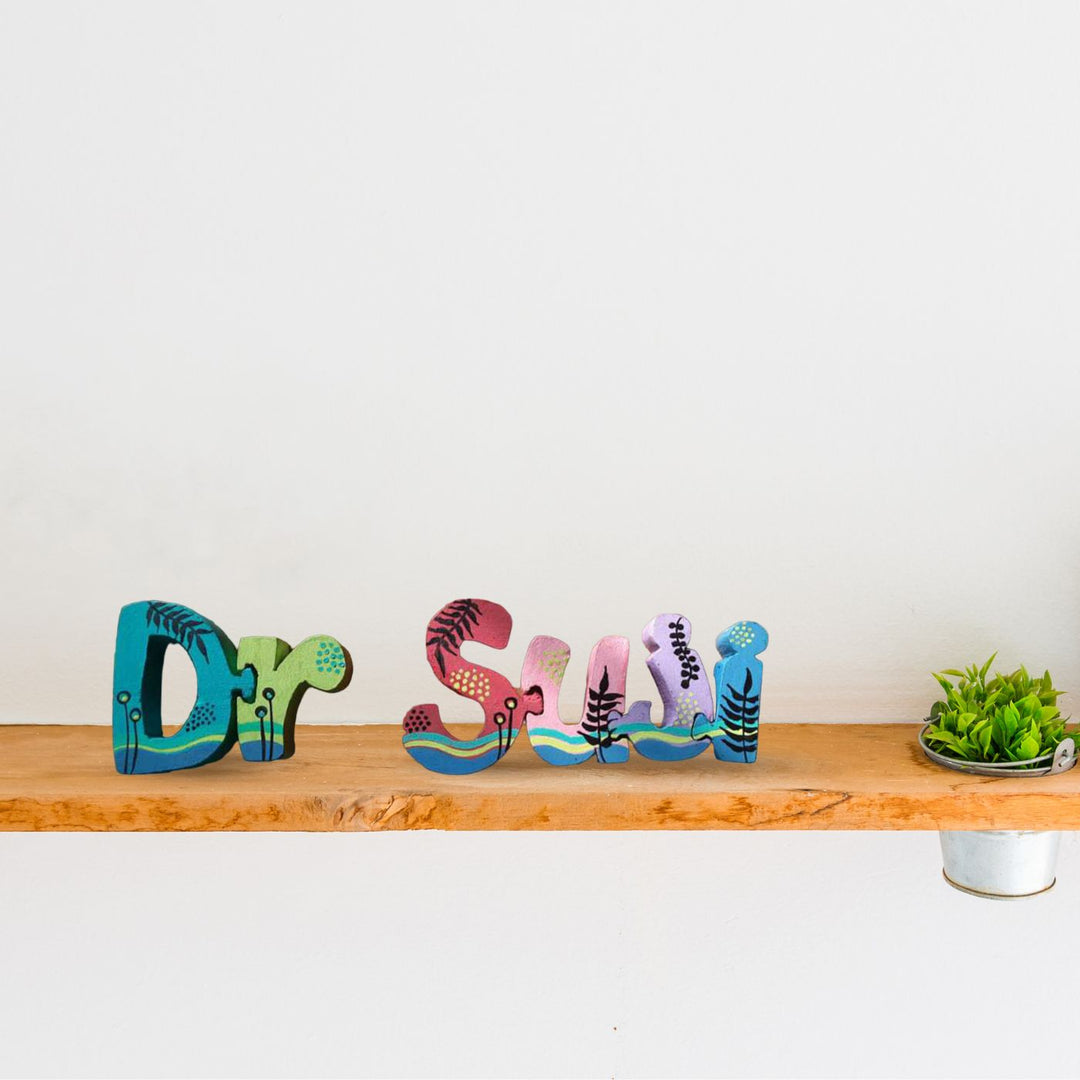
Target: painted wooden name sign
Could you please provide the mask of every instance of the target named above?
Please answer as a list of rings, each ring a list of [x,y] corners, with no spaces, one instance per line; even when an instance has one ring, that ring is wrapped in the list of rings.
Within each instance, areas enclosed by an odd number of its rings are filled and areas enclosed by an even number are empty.
[[[416,761],[435,772],[458,774],[477,772],[494,764],[507,754],[523,729],[537,755],[553,765],[571,765],[594,758],[603,763],[625,762],[630,748],[652,760],[673,761],[695,757],[711,745],[717,760],[752,763],[757,757],[762,677],[761,654],[769,643],[766,630],[756,622],[738,622],[721,633],[715,642],[721,659],[714,665],[715,700],[700,656],[690,645],[691,626],[684,616],[674,613],[657,615],[644,629],[642,639],[649,653],[647,666],[657,687],[663,712],[658,723],[653,722],[648,700],[624,705],[630,648],[626,637],[602,637],[590,654],[582,716],[576,724],[561,721],[557,703],[571,647],[555,637],[538,636],[530,642],[517,686],[493,669],[463,659],[459,650],[468,641],[502,650],[509,643],[512,621],[506,609],[490,601],[462,598],[444,606],[429,623],[426,638],[427,659],[438,681],[460,695],[475,700],[484,710],[483,726],[473,738],[458,738],[445,727],[436,704],[414,705],[403,718],[403,746]]]
[[[276,637],[245,637],[237,648],[214,623],[180,604],[146,601],[123,606],[117,628],[113,692],[113,751],[117,770],[122,773],[158,773],[199,766],[222,758],[238,741],[245,761],[267,762],[289,757],[294,752],[294,726],[300,699],[307,686],[332,693],[346,687],[353,670],[348,652],[330,636],[309,637],[294,648]],[[198,677],[196,702],[184,724],[173,734],[163,734],[161,692],[165,651],[173,643],[185,649]]]

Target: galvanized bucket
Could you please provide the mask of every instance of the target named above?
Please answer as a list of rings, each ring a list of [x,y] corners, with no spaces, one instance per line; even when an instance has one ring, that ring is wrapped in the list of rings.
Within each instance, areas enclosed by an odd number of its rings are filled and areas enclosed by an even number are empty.
[[[919,743],[925,755],[936,763],[957,771],[978,775],[1000,777],[1025,777],[1034,778],[1064,772],[1077,765],[1076,747],[1072,737],[1064,738],[1052,753],[1041,756],[1021,765],[1011,762],[972,762],[947,756],[932,749],[925,738],[930,724],[928,720],[919,731]]]
[[[973,895],[991,899],[1017,899],[1035,896],[1052,888],[1056,880],[1056,868],[1061,836],[1060,831],[962,831],[940,830],[944,879],[955,888]]]
[[[993,899],[1017,899],[1035,896],[1052,888],[1056,881],[1056,868],[1061,836],[1060,831],[962,831],[940,830],[944,880],[956,888],[973,895]],[[948,757],[933,750],[926,741],[927,722],[919,731],[919,743],[925,755],[936,763],[954,770],[982,776],[1035,778],[1065,772],[1077,764],[1076,746],[1072,738],[1063,739],[1053,754],[1044,755],[1020,766],[1010,762],[998,763],[969,762]]]

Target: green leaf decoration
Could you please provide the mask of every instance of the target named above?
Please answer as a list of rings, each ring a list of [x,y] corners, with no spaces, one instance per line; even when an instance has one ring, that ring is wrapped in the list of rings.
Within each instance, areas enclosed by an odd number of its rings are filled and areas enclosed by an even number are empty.
[[[973,664],[963,670],[945,669],[932,675],[946,695],[931,706],[925,738],[935,751],[950,757],[986,763],[1001,762],[1028,762],[1053,752],[1065,737],[1080,733],[1065,730],[1068,718],[1063,718],[1055,703],[1063,691],[1055,689],[1049,671],[1034,679],[1023,665],[1010,674],[995,673],[991,679],[986,679],[996,658],[996,653],[980,666]]]

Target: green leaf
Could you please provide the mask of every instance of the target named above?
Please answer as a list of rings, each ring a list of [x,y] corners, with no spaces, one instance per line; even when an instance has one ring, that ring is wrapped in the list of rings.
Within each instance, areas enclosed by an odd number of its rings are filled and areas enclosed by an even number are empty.
[[[1014,736],[1020,723],[1020,715],[1018,710],[1014,704],[1010,703],[1003,710],[1002,715],[1008,739],[1011,740]]]
[[[958,752],[960,748],[960,740],[954,735],[948,732],[940,731],[928,730],[926,734],[927,741],[938,744]]]
[[[1036,735],[1028,734],[1021,741],[1017,749],[1017,757],[1023,760],[1029,760],[1039,756],[1040,743]]]
[[[1001,746],[1006,746],[1009,741],[1009,735],[1003,713],[999,711],[992,716],[991,720],[994,740]]]
[[[1009,673],[996,672],[986,679],[998,655],[996,651],[981,667],[973,664],[964,670],[945,669],[932,675],[944,691],[944,699],[932,703],[929,715],[933,726],[926,736],[940,752],[961,758],[988,761],[1025,761],[1053,751],[1064,736],[1067,719],[1062,717],[1055,703],[1062,692],[1055,689],[1049,671],[1033,679],[1024,665]]]

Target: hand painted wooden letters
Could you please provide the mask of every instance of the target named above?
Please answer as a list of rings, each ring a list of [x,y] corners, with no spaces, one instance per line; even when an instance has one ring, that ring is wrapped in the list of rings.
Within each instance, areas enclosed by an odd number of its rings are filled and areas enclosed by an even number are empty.
[[[700,655],[690,647],[691,625],[685,617],[675,612],[657,615],[642,631],[642,640],[650,654],[647,663],[661,698],[663,712],[660,727],[651,722],[651,705],[648,701],[635,702],[623,717],[614,717],[613,725],[617,733],[628,737],[637,752],[651,760],[681,760],[696,756],[708,746],[707,736],[695,733],[695,722],[698,717],[709,718],[713,712],[713,701]]]
[[[500,650],[508,644],[511,628],[510,613],[491,601],[464,599],[447,604],[429,623],[426,640],[428,662],[440,683],[484,706],[484,724],[475,738],[460,739],[445,728],[436,704],[413,706],[403,719],[403,745],[416,761],[434,771],[457,774],[472,773],[494,764],[508,752],[524,724],[534,750],[546,762],[557,765],[577,764],[595,757],[602,764],[628,761],[630,743],[642,756],[659,761],[683,760],[701,754],[711,742],[717,759],[749,762],[756,759],[762,666],[756,655],[766,647],[768,636],[759,623],[736,623],[716,640],[722,659],[716,666],[717,701],[715,705],[700,655],[690,647],[691,626],[686,617],[675,613],[657,615],[643,630],[642,639],[650,653],[647,664],[659,691],[664,713],[658,726],[651,721],[651,703],[640,700],[622,713],[630,644],[625,637],[602,637],[590,654],[583,716],[577,724],[562,722],[558,709],[559,694],[570,656],[570,647],[557,637],[537,636],[529,644],[518,688],[497,672],[469,663],[460,656],[460,647],[470,639]]]
[[[198,766],[222,757],[235,741],[234,697],[252,698],[255,688],[255,672],[237,670],[235,647],[217,626],[185,606],[152,601],[125,605],[120,611],[115,650],[113,701],[113,746],[116,769],[122,773],[160,773]],[[161,689],[165,650],[171,642],[181,645],[194,665],[197,681],[196,703],[183,726],[170,736],[163,735],[161,715]]]
[[[307,684],[330,692],[345,687],[352,669],[347,654],[337,641],[328,637],[310,638],[291,652],[287,644],[275,638],[241,638],[239,653],[219,627],[183,605],[150,601],[123,606],[117,628],[113,692],[113,750],[118,772],[142,774],[173,771],[202,765],[223,757],[238,739],[238,716],[243,755],[247,760],[276,760],[294,752],[293,729],[299,698]],[[162,733],[161,690],[165,651],[170,643],[180,644],[193,662],[197,680],[196,702],[184,724],[172,735]]]
[[[559,691],[570,655],[570,646],[555,637],[537,636],[530,644],[522,670],[522,685],[536,685],[543,695],[543,711],[529,716],[527,723],[529,741],[536,753],[548,763],[558,765],[576,764],[595,756],[602,763],[625,762],[630,754],[623,735],[616,734],[611,725],[611,718],[624,703],[630,644],[625,637],[605,636],[594,646],[589,661],[583,717],[578,724],[566,724],[560,718],[558,710]]]
[[[461,645],[470,640],[499,650],[507,647],[513,622],[506,609],[490,601],[462,598],[444,606],[428,623],[425,649],[430,666],[441,683],[462,696],[477,701],[484,710],[484,723],[476,737],[465,740],[452,735],[442,722],[437,704],[416,705],[403,717],[403,746],[416,761],[433,771],[452,774],[474,773],[488,767],[506,755],[523,727],[526,715],[543,709],[542,692],[536,687],[518,688],[497,671],[471,663],[460,656]]]
[[[257,682],[253,699],[249,701],[242,697],[237,700],[238,739],[243,757],[250,761],[269,761],[291,757],[295,750],[294,733],[296,715],[303,692],[309,687],[328,692],[334,692],[345,687],[351,677],[351,661],[343,647],[334,638],[318,636],[306,639],[293,649],[283,640],[272,637],[249,637],[241,639],[237,655],[240,668],[249,667],[256,672]]]
[[[700,733],[712,736],[715,758],[725,761],[752,762],[757,758],[763,666],[758,656],[768,645],[768,633],[759,623],[742,621],[729,627],[718,636],[716,646],[722,658],[714,667],[714,678],[716,685],[716,713],[712,723]]]

